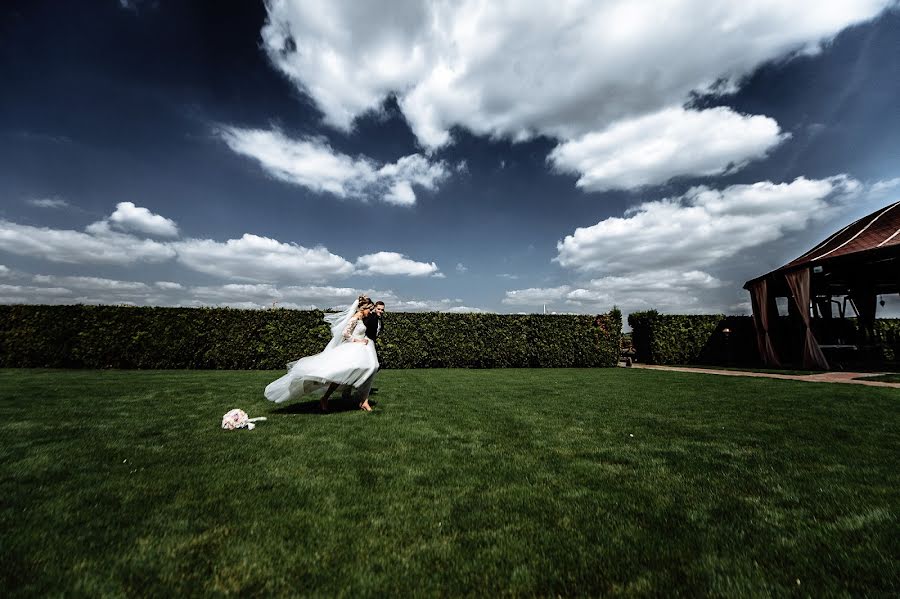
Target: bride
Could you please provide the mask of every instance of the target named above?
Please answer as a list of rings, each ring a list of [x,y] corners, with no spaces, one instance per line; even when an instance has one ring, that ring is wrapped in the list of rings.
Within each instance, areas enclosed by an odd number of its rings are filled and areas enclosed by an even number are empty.
[[[378,360],[374,346],[367,337],[363,320],[376,306],[366,295],[360,295],[349,308],[338,314],[327,314],[324,319],[331,325],[332,339],[321,353],[303,358],[288,364],[288,373],[266,386],[264,393],[267,399],[279,403],[308,395],[321,395],[320,406],[323,412],[328,412],[328,399],[339,386],[346,385],[358,389],[361,410],[372,411],[368,397],[374,375],[378,369]]]

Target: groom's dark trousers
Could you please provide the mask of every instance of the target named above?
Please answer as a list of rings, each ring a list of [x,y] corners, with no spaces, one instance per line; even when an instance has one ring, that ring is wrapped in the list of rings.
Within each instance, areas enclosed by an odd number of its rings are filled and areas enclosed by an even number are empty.
[[[379,367],[380,369],[382,364],[380,355],[378,352],[378,346],[377,339],[379,335],[384,332],[384,328],[383,319],[373,312],[363,319],[363,322],[366,327],[366,335],[375,345],[377,355],[378,353]]]
[[[379,334],[384,331],[384,327],[382,319],[378,317],[378,315],[373,312],[362,320],[366,328],[366,334],[370,341],[375,344],[376,352],[379,362],[379,370],[381,367],[381,359],[378,350],[377,338]],[[348,385],[344,390],[342,396],[345,400],[350,398],[351,389]],[[371,387],[370,393],[375,391],[375,387]]]

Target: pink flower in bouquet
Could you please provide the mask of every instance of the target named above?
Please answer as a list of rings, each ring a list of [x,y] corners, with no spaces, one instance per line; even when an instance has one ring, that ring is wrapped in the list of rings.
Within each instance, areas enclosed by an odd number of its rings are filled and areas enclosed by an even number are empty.
[[[266,420],[266,417],[249,418],[247,414],[243,410],[237,409],[232,409],[223,416],[221,428],[227,430],[234,430],[242,428],[246,428],[252,430],[255,426],[254,422]]]

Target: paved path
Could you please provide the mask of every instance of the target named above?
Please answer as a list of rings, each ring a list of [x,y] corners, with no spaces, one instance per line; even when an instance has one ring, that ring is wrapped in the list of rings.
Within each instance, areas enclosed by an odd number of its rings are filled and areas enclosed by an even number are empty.
[[[647,365],[634,363],[632,367],[640,369],[674,371],[678,372],[699,373],[729,376],[757,377],[811,382],[840,383],[895,388],[900,389],[900,383],[896,383],[858,379],[857,377],[865,377],[876,376],[880,373],[836,372],[827,372],[819,374],[805,375],[797,375],[728,370],[721,370],[709,368],[694,368],[684,367]]]

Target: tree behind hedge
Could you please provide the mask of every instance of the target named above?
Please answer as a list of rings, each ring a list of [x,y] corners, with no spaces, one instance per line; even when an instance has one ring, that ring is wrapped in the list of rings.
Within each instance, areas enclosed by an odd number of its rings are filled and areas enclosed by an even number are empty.
[[[289,361],[321,351],[331,335],[320,310],[245,310],[222,308],[165,308],[113,306],[58,306],[0,305],[0,367],[124,368],[159,369],[281,369]],[[520,315],[421,313],[386,313],[384,334],[379,338],[379,355],[385,368],[412,368],[581,367],[614,366],[618,359],[622,320],[617,309],[598,317],[581,315]]]

